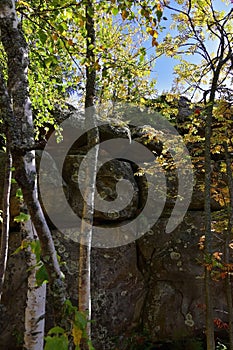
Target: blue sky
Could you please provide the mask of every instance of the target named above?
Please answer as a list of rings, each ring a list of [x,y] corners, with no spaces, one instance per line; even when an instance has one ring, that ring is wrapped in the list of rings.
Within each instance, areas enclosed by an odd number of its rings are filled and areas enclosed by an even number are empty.
[[[156,63],[154,68],[152,77],[157,79],[157,83],[156,88],[159,94],[165,91],[170,91],[174,77],[173,73],[173,69],[175,65],[179,63],[179,61],[168,57],[164,56],[157,59]],[[169,27],[171,23],[171,11],[167,9],[164,10],[164,15],[168,20],[161,23],[166,28],[163,33],[159,35],[159,42],[161,42],[164,36],[169,32],[172,34],[172,32]],[[221,0],[214,0],[213,2],[216,10],[224,10],[228,11],[231,4],[227,5]],[[174,7],[178,7],[177,3],[173,0],[169,3]],[[194,56],[189,56],[185,58],[190,60],[190,62],[194,62]],[[211,45],[215,45],[212,42]],[[195,60],[196,62],[196,57]]]

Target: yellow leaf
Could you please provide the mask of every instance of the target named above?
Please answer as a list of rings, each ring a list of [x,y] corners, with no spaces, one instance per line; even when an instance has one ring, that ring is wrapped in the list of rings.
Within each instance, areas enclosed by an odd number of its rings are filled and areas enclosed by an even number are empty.
[[[140,103],[145,104],[146,102],[146,101],[142,96],[140,99]]]
[[[157,11],[162,11],[162,8],[160,3],[158,3],[157,6]]]
[[[99,61],[96,61],[93,66],[93,67],[96,71],[100,71],[101,67],[99,63],[97,62]]]
[[[74,325],[72,329],[72,334],[74,341],[74,345],[78,345],[79,347],[82,338],[83,332],[82,330],[78,328]]]
[[[25,1],[21,0],[19,0],[18,3],[19,5],[23,5],[24,6],[29,10],[31,10],[31,8],[29,4]]]
[[[158,32],[155,30],[153,30],[153,37],[156,38],[158,37]]]

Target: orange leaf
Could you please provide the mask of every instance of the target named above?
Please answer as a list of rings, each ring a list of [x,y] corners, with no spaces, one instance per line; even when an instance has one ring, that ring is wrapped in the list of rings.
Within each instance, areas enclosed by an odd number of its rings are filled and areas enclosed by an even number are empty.
[[[158,43],[155,37],[153,37],[152,40],[152,44],[153,48],[155,45],[157,48],[158,44]]]
[[[126,10],[123,10],[121,15],[123,20],[127,19],[127,18],[129,14],[130,13]]]
[[[73,46],[73,44],[74,44],[72,39],[68,39],[68,45]]]
[[[215,252],[214,251],[213,256],[216,260],[221,260],[221,255],[223,254],[219,252]]]
[[[226,273],[228,272],[222,272],[220,275],[223,280],[226,276],[228,274]]]
[[[56,41],[57,41],[58,37],[59,36],[55,33],[53,33],[52,36],[53,40]]]
[[[158,3],[157,6],[157,11],[162,11],[162,8],[160,3]]]

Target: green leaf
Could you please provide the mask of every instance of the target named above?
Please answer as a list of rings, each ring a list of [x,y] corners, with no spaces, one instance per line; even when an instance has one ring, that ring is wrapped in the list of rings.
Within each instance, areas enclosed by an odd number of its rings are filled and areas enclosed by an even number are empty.
[[[164,13],[160,10],[157,10],[156,13],[158,20],[159,21],[160,21],[163,14]]]
[[[56,326],[52,328],[48,331],[48,335],[60,335],[58,334],[62,335],[66,332],[65,331],[62,327],[58,326]]]
[[[95,48],[96,47],[92,44],[90,44],[89,46],[88,44],[88,49],[91,50]]]
[[[49,68],[52,63],[54,63],[55,60],[53,56],[50,55],[49,57],[44,60],[44,62],[47,68]]]
[[[117,7],[116,7],[112,9],[112,13],[115,17],[119,12],[119,11]]]
[[[39,262],[41,259],[41,250],[40,241],[38,240],[32,240],[34,241],[30,242],[31,249],[34,254],[35,254],[37,262]]]
[[[23,194],[21,188],[18,188],[16,192],[16,197],[21,200],[23,200]]]
[[[76,326],[82,330],[84,330],[86,327],[87,323],[87,319],[86,315],[82,312],[76,311],[75,314],[75,320],[74,322]]]
[[[44,263],[36,272],[36,281],[38,286],[40,286],[44,283],[47,283],[48,281],[48,274],[45,268]]]
[[[64,12],[64,19],[70,19],[68,20],[72,19],[73,15],[72,11],[71,11],[67,9],[65,9]]]
[[[26,222],[26,221],[30,220],[30,215],[26,214],[22,212],[20,212],[20,214],[14,218],[14,221],[18,223]]]
[[[41,42],[43,43],[41,44],[45,44],[45,43],[47,39],[47,35],[45,31],[41,30],[39,30],[38,34]]]
[[[56,336],[52,337],[49,336],[45,337],[46,344],[45,345],[44,350],[68,350],[69,343],[66,335],[63,335],[59,337]]]
[[[22,247],[20,246],[10,255],[15,255],[22,251]]]
[[[65,305],[69,308],[67,309],[72,308],[73,308],[73,306],[70,300],[68,298],[65,302]]]
[[[87,343],[88,345],[88,349],[91,350],[95,350],[95,349],[92,344],[91,340],[88,340]]]

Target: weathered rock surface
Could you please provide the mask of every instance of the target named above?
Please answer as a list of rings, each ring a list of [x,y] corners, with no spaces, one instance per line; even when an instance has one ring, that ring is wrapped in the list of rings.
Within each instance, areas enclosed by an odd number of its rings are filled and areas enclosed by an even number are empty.
[[[167,339],[169,333],[171,338],[194,335],[197,330],[200,334],[204,329],[204,316],[203,309],[197,307],[204,304],[203,270],[198,263],[198,257],[201,262],[201,255],[198,249],[198,244],[200,235],[203,229],[203,217],[202,212],[196,212],[189,212],[180,226],[169,235],[165,233],[166,219],[161,219],[155,226],[153,235],[146,235],[138,242],[140,261],[140,265],[143,275],[147,277],[147,294],[146,301],[143,312],[143,323],[149,331],[153,338],[158,340]]]
[[[96,186],[99,194],[103,202],[101,203],[103,208],[102,210],[96,210],[94,215],[95,221],[101,222],[108,221],[113,221],[118,222],[132,218],[133,218],[136,213],[138,206],[139,196],[137,184],[134,178],[134,174],[130,163],[122,161],[116,159],[105,163],[103,167],[101,167],[98,173]],[[71,155],[66,158],[64,166],[63,177],[68,187],[67,196],[68,194],[68,201],[74,212],[81,217],[83,208],[83,202],[78,183],[79,179],[78,176],[80,164],[85,156]],[[108,205],[104,206],[104,201],[109,202],[115,200],[117,196],[116,186],[121,179],[129,181],[133,189],[133,193],[132,198],[129,204],[125,205],[129,200],[127,191],[122,193],[121,198],[119,198],[119,207],[124,208],[118,212],[114,212],[108,209],[107,211]],[[81,181],[85,181],[83,178]]]

